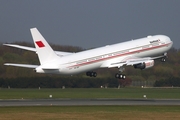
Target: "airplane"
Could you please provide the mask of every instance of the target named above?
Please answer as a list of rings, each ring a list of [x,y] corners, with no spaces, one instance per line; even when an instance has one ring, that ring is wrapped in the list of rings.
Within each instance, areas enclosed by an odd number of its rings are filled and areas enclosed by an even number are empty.
[[[96,77],[97,73],[93,71],[99,68],[117,68],[120,70],[115,74],[115,78],[121,79],[125,79],[127,76],[121,73],[125,70],[125,66],[131,65],[136,69],[141,69],[141,70],[153,67],[154,65],[154,60],[159,59],[165,63],[167,55],[167,51],[171,49],[173,43],[169,37],[165,35],[160,35],[148,36],[143,38],[132,40],[125,42],[109,45],[97,48],[74,53],[58,51],[53,50],[45,39],[38,30],[37,28],[31,28],[30,31],[34,42],[35,48],[17,45],[15,44],[2,44],[8,46],[22,49],[36,52],[39,59],[40,65],[20,64],[10,63],[6,63],[3,65],[12,66],[30,68],[34,69],[35,73],[40,73],[61,74],[72,75],[80,73],[85,72],[87,76]]]

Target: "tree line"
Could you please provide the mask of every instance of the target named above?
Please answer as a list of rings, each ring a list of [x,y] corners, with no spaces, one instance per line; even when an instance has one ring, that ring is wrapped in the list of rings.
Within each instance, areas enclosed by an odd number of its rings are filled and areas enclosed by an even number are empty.
[[[43,87],[60,87],[64,86],[71,87],[98,87],[103,86],[116,87],[119,85],[124,86],[131,85],[131,81],[156,81],[154,86],[173,86],[180,86],[180,84],[178,81],[180,78],[180,50],[173,48],[168,52],[168,58],[166,62],[160,62],[160,60],[155,60],[155,66],[149,69],[143,70],[135,69],[131,66],[127,66],[125,72],[123,73],[127,75],[127,80],[125,81],[118,80],[114,78],[114,74],[118,72],[118,68],[104,69],[99,69],[95,71],[99,74],[97,78],[91,78],[87,77],[84,73],[72,76],[55,75],[45,74],[39,74],[35,73],[32,69],[4,66],[3,64],[8,62],[12,63],[33,64],[39,64],[37,55],[33,52],[28,51],[10,47],[4,46],[0,43],[0,87],[4,87],[11,86],[16,88],[20,87],[25,88],[42,86]],[[83,48],[75,46],[70,46],[56,45],[50,44],[54,50],[72,52],[78,52],[84,50]],[[20,45],[33,47],[33,44],[25,42],[16,42],[12,44],[18,44]],[[177,82],[168,82],[164,82],[169,80]]]
[[[78,77],[59,77],[55,78],[53,77],[47,76],[45,77],[23,77],[13,78],[9,78],[3,79],[5,78],[0,78],[0,86],[3,88],[9,88],[7,87],[14,88],[50,88],[64,88],[62,87],[71,88],[97,88],[104,87],[102,88],[109,87],[118,87],[119,83],[117,79],[113,78],[104,78],[106,79],[99,78],[89,79],[91,78],[86,78],[86,79]]]

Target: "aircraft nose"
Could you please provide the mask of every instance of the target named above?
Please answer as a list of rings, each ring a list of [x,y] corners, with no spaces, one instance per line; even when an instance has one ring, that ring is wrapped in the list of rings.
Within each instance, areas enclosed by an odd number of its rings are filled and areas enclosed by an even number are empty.
[[[165,41],[167,45],[168,43],[171,47],[173,45],[173,41],[169,38],[171,37],[165,36]]]
[[[166,38],[167,36],[166,40],[168,44],[169,43],[173,44],[173,42],[167,35]]]
[[[170,38],[170,37],[163,35],[162,37],[164,42],[167,44],[172,42]]]

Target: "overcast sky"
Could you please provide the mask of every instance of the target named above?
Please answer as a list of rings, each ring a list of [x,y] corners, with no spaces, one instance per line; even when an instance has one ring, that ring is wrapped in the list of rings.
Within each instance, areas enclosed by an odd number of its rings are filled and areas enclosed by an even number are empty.
[[[23,41],[32,42],[32,38],[29,29],[33,27],[37,27],[47,41],[54,44],[78,46],[84,48],[93,48],[125,41],[138,38],[145,37],[149,35],[163,34],[169,36],[174,43],[174,48],[180,48],[180,0],[0,0],[0,42],[4,43],[7,42]]]

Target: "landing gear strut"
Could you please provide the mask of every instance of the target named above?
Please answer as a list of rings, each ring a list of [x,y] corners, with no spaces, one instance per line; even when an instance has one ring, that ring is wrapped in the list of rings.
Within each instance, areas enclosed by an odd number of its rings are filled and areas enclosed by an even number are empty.
[[[86,72],[86,75],[92,77],[96,77],[97,75],[97,73],[95,72],[90,71],[92,72]]]

